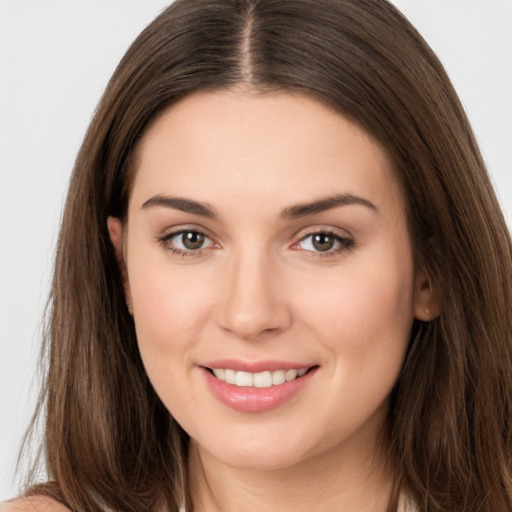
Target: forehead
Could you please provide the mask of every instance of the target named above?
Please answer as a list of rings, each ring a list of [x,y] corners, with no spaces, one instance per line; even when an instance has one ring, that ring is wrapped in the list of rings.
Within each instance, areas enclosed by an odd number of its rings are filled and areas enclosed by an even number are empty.
[[[277,196],[272,198],[274,202],[305,201],[313,200],[320,196],[338,193],[364,194],[381,203],[402,201],[390,159],[382,146],[357,125],[323,104],[305,96],[286,93],[262,94],[234,91],[196,93],[185,98],[165,112],[153,123],[144,136],[138,151],[132,199],[140,205],[153,194],[191,195],[198,200],[210,201],[227,197],[250,198]]]

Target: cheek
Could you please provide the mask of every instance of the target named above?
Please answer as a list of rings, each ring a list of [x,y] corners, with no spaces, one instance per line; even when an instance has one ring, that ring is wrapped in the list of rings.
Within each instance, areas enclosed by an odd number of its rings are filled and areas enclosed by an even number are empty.
[[[130,287],[134,309],[134,318],[139,345],[145,364],[152,358],[156,364],[171,364],[176,360],[160,358],[162,356],[175,354],[180,357],[186,347],[189,348],[196,343],[207,319],[207,313],[211,308],[212,287],[215,290],[215,284],[199,267],[171,264],[165,254],[156,256],[140,251],[139,255],[132,255],[128,268]]]
[[[213,284],[204,276],[195,275],[190,267],[177,268],[167,262],[147,261],[133,265],[134,272],[130,276],[130,287],[134,308],[134,318],[139,350],[147,374],[156,392],[169,411],[185,423],[191,413],[190,405],[194,400],[194,389],[190,387],[185,394],[183,388],[185,382],[189,382],[196,366],[195,358],[208,318],[207,312],[211,309],[211,292]]]
[[[341,436],[355,431],[372,417],[378,422],[384,421],[387,399],[399,375],[407,347],[413,320],[413,268],[412,257],[400,258],[399,262],[391,253],[385,252],[370,263],[359,261],[357,265],[347,265],[334,276],[324,279],[317,275],[317,280],[309,286],[309,300],[301,303],[303,325],[323,347],[323,366],[333,390],[317,404],[318,429],[322,429],[323,442],[328,446],[334,445]],[[376,263],[386,261],[385,265]]]
[[[362,333],[375,330],[384,336],[389,330],[403,332],[404,327],[409,327],[413,316],[413,293],[412,264],[389,266],[384,269],[373,266],[347,266],[335,276],[329,275],[323,282],[317,279],[302,296],[305,300],[303,309],[307,320],[331,330],[335,326],[343,335],[343,339],[360,340]],[[301,298],[301,293],[297,293],[296,297]]]
[[[378,380],[383,387],[390,388],[400,369],[408,342],[414,316],[414,272],[412,256],[408,244],[398,243],[383,244],[364,253],[364,257],[349,259],[337,271],[315,276],[308,284],[308,289],[306,294],[297,289],[296,296],[301,302],[302,317],[306,325],[322,343],[336,363],[335,371],[340,379],[346,380],[349,376],[362,385]]]

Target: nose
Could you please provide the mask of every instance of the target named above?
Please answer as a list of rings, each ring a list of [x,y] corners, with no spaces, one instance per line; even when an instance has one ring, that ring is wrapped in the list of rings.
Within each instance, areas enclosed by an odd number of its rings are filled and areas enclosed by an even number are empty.
[[[286,298],[286,291],[281,282],[278,262],[272,262],[268,256],[253,253],[244,257],[240,256],[234,261],[230,262],[219,303],[218,318],[218,324],[223,330],[228,331],[242,339],[259,339],[282,332],[288,328],[292,319],[291,311]]]

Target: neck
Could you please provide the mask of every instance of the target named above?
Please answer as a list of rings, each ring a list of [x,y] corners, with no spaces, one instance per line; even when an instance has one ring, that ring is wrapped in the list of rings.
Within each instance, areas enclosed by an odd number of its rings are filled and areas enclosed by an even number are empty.
[[[348,512],[387,512],[393,484],[393,473],[384,453],[374,446],[338,446],[328,452],[301,462],[291,467],[266,469],[232,467],[218,460],[191,440],[189,458],[189,479],[194,512],[232,512],[242,510],[246,512],[259,512],[263,510],[270,512],[325,510],[342,510]]]

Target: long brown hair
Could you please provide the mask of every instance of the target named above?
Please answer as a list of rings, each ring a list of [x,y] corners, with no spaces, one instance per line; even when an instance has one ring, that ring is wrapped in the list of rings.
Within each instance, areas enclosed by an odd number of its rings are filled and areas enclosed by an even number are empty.
[[[51,484],[33,487],[28,492],[48,492],[76,511],[101,511],[103,505],[126,512],[155,510],[160,504],[175,512],[187,500],[187,437],[152,390],[139,356],[133,322],[127,311],[121,279],[106,227],[107,215],[126,216],[136,148],[149,124],[177,100],[197,90],[217,90],[243,84],[261,92],[293,91],[318,99],[354,121],[374,136],[389,152],[405,197],[416,264],[425,270],[442,304],[440,316],[428,323],[415,323],[403,370],[391,396],[388,423],[390,454],[395,470],[395,493],[389,510],[395,510],[398,494],[406,490],[424,511],[512,511],[512,251],[510,237],[466,116],[446,74],[435,55],[407,20],[387,0],[177,0],[143,31],[125,55],[109,83],[79,152],[71,181],[58,244],[44,353],[48,368],[38,412],[44,423],[44,457]]]

